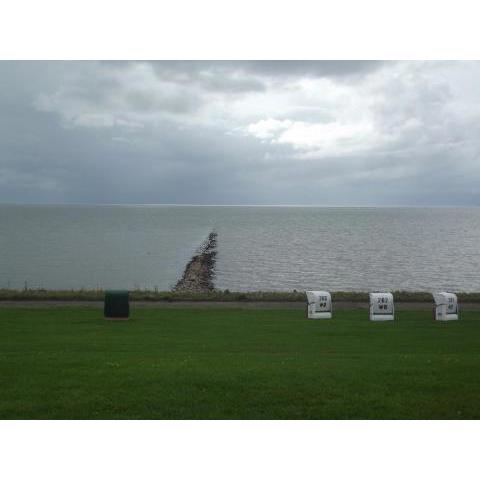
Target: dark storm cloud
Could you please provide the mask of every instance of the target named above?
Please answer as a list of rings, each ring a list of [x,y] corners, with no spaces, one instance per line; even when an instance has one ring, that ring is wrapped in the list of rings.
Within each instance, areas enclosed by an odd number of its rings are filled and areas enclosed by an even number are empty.
[[[277,80],[284,78],[309,77],[346,79],[353,76],[364,75],[381,68],[387,62],[379,61],[314,61],[283,60],[279,61],[169,61],[133,62],[138,64],[145,63],[151,64],[155,70],[159,78],[177,83],[196,84],[206,90],[237,93],[258,91],[259,92],[265,91],[267,87],[265,82],[272,79]],[[128,68],[128,62],[105,62],[109,67],[121,69]]]
[[[283,61],[248,61],[240,62],[231,65],[245,71],[277,78],[285,76],[290,77],[332,77],[339,78],[367,74],[382,67],[385,62],[379,61],[336,61],[330,60],[320,61],[310,61],[287,60]]]
[[[174,72],[178,75],[182,73],[193,75],[203,71],[216,71],[220,72],[233,71],[241,71],[250,73],[257,73],[261,75],[276,76],[308,76],[331,77],[355,75],[367,73],[380,68],[386,63],[391,63],[393,62],[359,60],[351,61],[323,60],[325,61],[299,60],[269,60],[245,61],[239,60],[237,61],[155,61],[151,63],[160,71],[165,71]]]
[[[179,62],[0,62],[0,201],[21,202],[159,203],[396,204],[479,204],[480,194],[479,142],[480,98],[477,87],[480,76],[479,63],[439,62]]]
[[[208,91],[215,92],[226,92],[237,94],[266,91],[270,82],[296,79],[301,78],[335,78],[340,81],[347,81],[360,75],[365,75],[382,67],[385,62],[377,61],[299,61],[294,61],[158,61],[152,63],[159,77],[182,83],[195,84]]]

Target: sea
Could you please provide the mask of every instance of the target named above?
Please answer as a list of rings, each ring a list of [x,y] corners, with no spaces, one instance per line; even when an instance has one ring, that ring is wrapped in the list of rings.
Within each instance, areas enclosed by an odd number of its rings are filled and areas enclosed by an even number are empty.
[[[0,288],[85,289],[108,288],[167,290],[174,286],[188,261],[213,229],[219,234],[215,283],[217,289],[235,291],[286,291],[312,289],[343,291],[403,290],[410,291],[480,291],[480,207],[325,207],[303,206],[184,206],[162,205],[22,205],[2,204],[0,208]]]

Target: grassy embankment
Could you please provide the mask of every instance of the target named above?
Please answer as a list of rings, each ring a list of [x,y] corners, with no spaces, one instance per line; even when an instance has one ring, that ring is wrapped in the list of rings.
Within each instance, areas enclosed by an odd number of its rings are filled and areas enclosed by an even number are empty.
[[[133,311],[129,322],[110,322],[103,320],[101,309],[65,307],[53,309],[2,308],[0,315],[0,418],[215,418],[287,419],[392,418],[480,418],[480,324],[478,312],[463,312],[460,322],[433,322],[430,312],[398,312],[395,322],[369,323],[366,310],[337,311],[333,320],[314,321],[305,319],[303,312],[291,310],[222,310],[138,308]]]
[[[257,291],[253,292],[234,292],[217,290],[204,293],[176,291],[131,290],[130,297],[133,301],[243,301],[249,302],[262,301],[280,301],[305,302],[305,295],[304,291],[268,292]],[[104,290],[58,290],[28,289],[22,290],[0,289],[0,301],[31,300],[40,301],[44,300],[57,301],[99,301],[104,299]],[[432,302],[432,295],[428,292],[417,292],[395,291],[394,296],[396,302]],[[333,301],[368,302],[368,292],[332,292]],[[473,293],[458,293],[459,303],[480,303],[480,292]]]

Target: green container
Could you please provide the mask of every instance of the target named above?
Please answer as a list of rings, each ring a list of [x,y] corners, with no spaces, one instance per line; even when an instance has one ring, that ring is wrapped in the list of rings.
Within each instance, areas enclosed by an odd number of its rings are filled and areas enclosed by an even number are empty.
[[[105,318],[118,319],[128,319],[129,315],[129,292],[125,290],[109,290],[105,292],[104,309],[104,314]]]

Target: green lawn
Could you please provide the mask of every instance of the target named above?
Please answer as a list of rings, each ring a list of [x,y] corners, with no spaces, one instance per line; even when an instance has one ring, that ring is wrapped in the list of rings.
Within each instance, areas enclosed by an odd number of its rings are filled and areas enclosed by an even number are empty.
[[[0,418],[35,419],[191,419],[303,419],[480,418],[480,312],[463,312],[460,322],[433,322],[430,312],[397,312],[396,322],[375,323],[368,321],[367,311],[337,311],[333,320],[306,320],[303,312],[294,310],[135,309],[129,322],[108,322],[103,319],[101,311],[91,308],[66,307],[30,309],[0,308]]]

